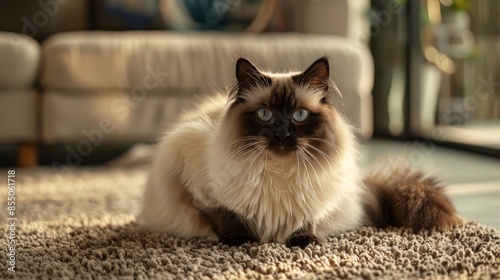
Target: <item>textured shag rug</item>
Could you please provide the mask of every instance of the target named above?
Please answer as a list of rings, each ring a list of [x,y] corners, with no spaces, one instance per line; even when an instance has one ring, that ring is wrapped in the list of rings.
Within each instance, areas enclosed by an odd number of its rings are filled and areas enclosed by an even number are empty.
[[[137,211],[146,175],[146,168],[89,168],[72,171],[42,169],[29,171],[18,170],[16,176],[17,201],[16,216],[16,236],[17,240],[15,273],[7,271],[7,245],[5,237],[1,239],[3,251],[0,257],[0,278],[37,279],[173,279],[240,279],[253,278],[259,279],[366,278],[394,278],[398,279],[421,278],[474,278],[479,279],[500,278],[500,232],[471,222],[445,233],[438,232],[415,234],[402,229],[385,229],[365,228],[331,237],[322,245],[310,245],[303,250],[298,248],[289,249],[280,244],[246,244],[240,247],[230,247],[202,239],[183,240],[157,233],[143,232],[136,227],[134,215]],[[6,170],[1,170],[1,197],[7,195]],[[2,206],[1,219],[6,224],[6,210]]]

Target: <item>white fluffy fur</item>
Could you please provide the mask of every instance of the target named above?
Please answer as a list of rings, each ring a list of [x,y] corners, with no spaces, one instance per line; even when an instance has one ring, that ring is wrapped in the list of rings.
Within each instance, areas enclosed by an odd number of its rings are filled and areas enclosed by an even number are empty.
[[[323,164],[313,160],[304,161],[294,154],[287,157],[281,157],[257,148],[245,154],[234,154],[233,150],[228,148],[237,139],[233,139],[234,124],[224,116],[228,106],[227,98],[221,95],[208,100],[196,110],[184,115],[179,123],[163,137],[158,147],[145,193],[143,208],[138,220],[140,224],[147,229],[161,231],[181,237],[207,236],[216,238],[210,225],[199,211],[207,207],[223,206],[245,217],[262,242],[284,242],[292,233],[308,223],[313,225],[315,235],[321,239],[333,233],[352,229],[361,225],[362,219],[361,195],[363,190],[358,167],[357,145],[350,126],[344,122],[341,116],[337,116],[335,139],[343,145],[336,155],[327,155],[322,158]],[[296,94],[301,94],[299,88]]]

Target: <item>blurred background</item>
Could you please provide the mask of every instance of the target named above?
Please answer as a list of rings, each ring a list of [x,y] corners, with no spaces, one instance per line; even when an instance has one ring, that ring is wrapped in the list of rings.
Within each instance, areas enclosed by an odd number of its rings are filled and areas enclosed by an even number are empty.
[[[500,31],[500,1],[496,0],[247,0],[60,0],[17,1],[0,0],[0,166],[49,166],[57,168],[107,164],[140,143],[153,143],[182,110],[193,105],[194,96],[205,95],[208,89],[222,89],[234,82],[233,67],[236,55],[243,55],[270,70],[302,69],[320,55],[328,55],[333,68],[332,77],[345,96],[337,101],[339,106],[359,131],[359,136],[365,144],[365,164],[371,167],[380,157],[403,156],[413,164],[443,177],[445,183],[458,186],[454,189],[456,196],[470,198],[464,207],[482,217],[490,224],[499,225],[498,218],[484,214],[498,211],[500,188]],[[471,194],[470,189],[482,191]]]
[[[447,135],[445,143],[460,144],[462,148],[499,155],[500,143],[500,21],[497,15],[500,11],[500,2],[493,0],[470,1],[466,0],[438,0],[412,1],[401,0],[307,1],[275,1],[237,0],[178,1],[174,0],[109,0],[9,1],[1,0],[0,5],[0,30],[28,35],[42,43],[53,34],[64,32],[94,30],[166,30],[185,33],[210,31],[267,33],[272,32],[296,32],[349,37],[368,45],[373,55],[375,73],[373,89],[374,135],[379,136],[409,139],[416,137],[432,139],[437,130]],[[343,18],[333,18],[338,10],[343,10]],[[263,12],[258,9],[268,9]]]

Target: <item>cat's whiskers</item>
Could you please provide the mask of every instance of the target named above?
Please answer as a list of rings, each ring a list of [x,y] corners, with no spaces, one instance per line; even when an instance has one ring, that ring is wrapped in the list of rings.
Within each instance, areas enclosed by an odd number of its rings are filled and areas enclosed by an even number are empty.
[[[241,152],[246,150],[251,147],[256,145],[256,142],[252,142],[250,143],[245,144],[241,146],[240,146],[229,154],[224,160],[225,161],[229,161],[233,157],[237,155]]]
[[[316,183],[322,182],[321,181],[312,163],[309,159],[310,158],[307,154],[307,150],[301,147],[300,146],[300,150],[302,151],[303,158],[305,161],[311,168],[317,180]],[[319,203],[323,204],[323,200],[320,200],[316,193],[316,188],[317,188],[322,192],[323,196],[324,197],[325,197],[325,193],[322,185],[313,184],[310,177],[309,178],[311,182],[311,188],[314,192],[316,196],[317,200],[317,203]]]
[[[298,174],[296,168],[297,164],[296,163],[291,166],[289,161],[284,162],[280,155],[278,155],[279,159],[274,161],[273,158],[268,159],[269,149],[266,149],[266,155],[264,159],[264,163],[265,167],[264,170],[269,173],[273,173],[273,176],[277,175],[287,180],[291,178],[296,174]],[[280,187],[283,184],[277,183],[273,185],[275,185],[275,189],[276,189],[280,192],[286,193],[288,191]],[[291,188],[291,184],[286,184],[289,186],[289,190],[293,195],[293,191]],[[271,175],[269,180],[273,180]]]
[[[333,168],[331,165],[330,160],[334,160],[333,159],[332,157],[327,155],[322,151],[316,147],[312,146],[314,145],[306,144],[305,146],[314,150],[319,153],[319,155],[323,156],[323,157],[328,165],[329,169],[330,168],[328,172],[324,167],[324,164],[323,164],[318,160],[316,156],[314,156],[311,152],[306,150],[317,163],[322,167],[324,172],[325,172],[325,175],[329,176],[331,171],[332,172],[333,172]]]
[[[339,153],[338,147],[337,147],[331,143],[325,140],[325,139],[310,137],[306,139],[309,140],[314,140],[319,141],[327,145],[331,148],[332,148],[332,150],[336,152],[339,157],[340,155],[340,151]]]
[[[246,156],[245,158],[251,161],[250,166],[252,166],[256,159],[262,156],[265,149],[265,145],[261,145],[255,149],[249,149],[242,153],[238,153],[234,155],[240,155],[235,160],[236,163],[242,157]],[[256,177],[252,173],[251,176],[247,176],[248,181],[240,185],[244,186],[247,185],[256,186],[256,187],[252,196],[256,195],[260,196],[261,192],[261,184],[254,184],[249,180]],[[256,214],[252,211],[258,209],[257,205],[249,204],[244,208],[244,213],[246,213],[246,218],[250,219],[250,218]],[[237,196],[236,192],[239,192],[238,188],[232,188],[233,195]],[[251,146],[255,146],[264,142],[262,141],[258,142],[253,142]],[[236,176],[240,176],[240,174],[233,174]],[[241,152],[243,149],[238,150]]]
[[[326,160],[330,159],[331,160],[335,159],[334,158],[315,146],[309,143],[305,143],[307,144],[303,144],[312,149],[313,149],[323,156]]]
[[[249,145],[251,144],[249,144],[248,146],[239,148],[239,149],[234,151],[223,160],[224,163],[231,166],[235,164],[239,164],[238,161],[240,158],[252,151],[251,147],[257,145],[255,144]]]
[[[312,179],[308,168],[306,163],[306,156],[302,151],[302,156],[305,170],[309,181],[309,185],[307,189],[310,193],[311,191],[315,198],[315,203],[320,203],[322,206],[323,204],[319,198],[315,185],[312,181]]]
[[[266,149],[265,145],[262,145],[260,148],[256,149],[252,155],[255,154],[252,161],[249,165],[249,166],[253,166],[253,163],[263,154]],[[250,204],[248,204],[246,210],[245,208],[245,212],[249,216],[245,217],[249,219],[249,218],[254,216],[256,211],[258,210],[258,206],[257,208],[256,205]],[[254,189],[253,193],[251,197],[257,197],[257,199],[253,201],[260,201],[260,198],[262,194],[262,184],[257,184]],[[247,184],[249,183],[248,181]]]
[[[299,174],[299,175],[296,180],[298,180],[297,182],[299,187],[302,200],[302,202],[306,203],[305,202],[305,197],[302,189],[303,189],[302,175],[301,177],[300,175],[300,163],[299,154],[300,153],[296,152],[297,164],[297,174]]]
[[[258,143],[256,142],[251,142],[247,143],[238,147],[230,153],[225,157],[224,162],[228,162],[235,156],[244,150],[249,148]],[[236,144],[240,143],[241,142],[247,141],[250,139],[238,139],[240,140],[233,141],[230,145],[226,145],[226,147]],[[221,148],[216,151],[219,152],[223,149]],[[246,138],[248,137],[244,137],[242,138]]]
[[[314,160],[315,158],[311,156],[307,157],[307,155],[306,155],[306,159],[307,161],[311,167],[316,178],[317,182],[318,183],[322,181],[320,179],[317,172],[312,163],[312,162],[307,159],[312,157]],[[324,197],[326,197],[323,186],[322,184],[316,184],[314,187],[319,189]],[[309,152],[306,150],[304,150],[306,153],[307,154]],[[320,166],[322,167],[321,163]]]
[[[267,160],[268,162],[268,157],[269,149],[266,149],[265,157],[264,162],[264,170],[268,171],[266,170],[268,170]]]
[[[307,190],[312,192],[316,199],[316,201],[319,201],[319,198],[314,187],[309,171],[306,164],[306,158],[302,147],[298,147],[298,153],[300,156],[299,158],[303,165],[304,165],[304,169],[306,176],[307,180],[309,181],[309,185],[307,186]]]
[[[230,148],[234,145],[239,144],[239,143],[253,140],[257,140],[260,138],[256,136],[245,136],[240,138],[226,145],[224,145],[216,149],[216,152],[219,152],[224,149]]]
[[[247,158],[250,158],[257,152],[266,147],[262,145],[262,142],[255,142],[255,144],[251,146],[256,146],[256,147],[251,149],[250,147],[247,147],[248,150],[243,153],[234,160],[237,163],[239,163],[239,160],[244,156],[251,152],[253,153]],[[252,162],[259,157],[260,154],[257,155],[257,156]]]
[[[322,175],[325,176],[330,179],[331,179],[331,173],[329,172],[333,172],[332,170],[328,171],[327,171],[322,163],[318,160],[316,156],[306,149],[303,150],[309,155],[309,159],[310,158],[316,162],[323,170],[324,174]],[[326,197],[324,189],[325,188],[321,185],[322,186],[318,186],[322,192],[324,197]],[[315,169],[313,169],[314,172],[319,182],[319,178],[317,173]],[[331,169],[331,166],[330,167]]]
[[[258,141],[254,141],[256,142],[251,142],[239,147],[235,150],[230,153],[224,160],[224,162],[228,162],[234,159],[233,158],[233,157],[244,151],[246,152],[238,156],[239,157],[234,160],[236,162],[244,155],[251,151],[252,151],[251,147],[260,144],[262,144]]]
[[[249,165],[249,166],[253,166],[253,165],[258,158],[260,158],[266,149],[265,145],[262,145],[256,149],[255,150],[249,157],[249,158],[253,158]],[[256,155],[253,157],[251,156]],[[261,142],[260,144],[262,144]]]

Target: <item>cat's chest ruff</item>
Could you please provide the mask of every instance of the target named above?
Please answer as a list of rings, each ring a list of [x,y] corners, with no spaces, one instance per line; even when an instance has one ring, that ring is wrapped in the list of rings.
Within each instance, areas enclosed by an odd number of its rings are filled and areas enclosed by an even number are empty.
[[[251,204],[253,207],[273,200],[277,203],[285,201],[285,206],[291,203],[295,206],[299,206],[305,204],[310,208],[309,204],[313,202],[318,203],[325,195],[321,190],[321,186],[324,182],[325,178],[319,172],[311,175],[312,172],[304,172],[304,169],[292,162],[284,163],[280,165],[269,165],[262,162],[255,162],[250,165],[229,165],[221,174],[214,174],[215,182],[228,196],[231,196],[230,201],[239,201],[234,205],[244,205]],[[296,208],[290,210],[299,210]]]
[[[309,221],[315,221],[327,211],[325,204],[326,198],[318,186],[322,177],[308,177],[300,168],[292,163],[271,166],[258,162],[226,177],[221,187],[222,193],[219,197],[219,202],[233,211],[244,217],[248,222],[252,224],[256,234],[263,240],[270,241],[281,241]]]

